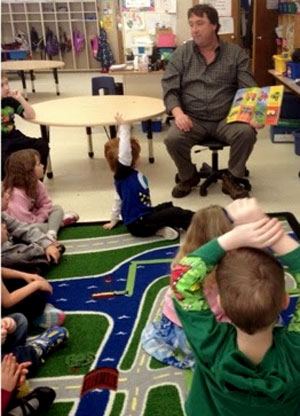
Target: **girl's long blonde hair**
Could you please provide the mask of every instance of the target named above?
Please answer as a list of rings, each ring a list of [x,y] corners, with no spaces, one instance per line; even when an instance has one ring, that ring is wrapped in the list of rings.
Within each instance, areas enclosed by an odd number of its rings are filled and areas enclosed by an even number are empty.
[[[5,166],[5,172],[6,172],[3,184],[3,191],[12,191],[13,188],[18,188],[23,189],[27,196],[33,199],[36,199],[37,185],[38,179],[35,174],[34,170],[37,160],[40,161],[40,153],[33,149],[27,149],[23,150],[20,150],[11,154],[7,160]]]
[[[214,238],[218,237],[232,229],[232,225],[226,216],[222,207],[217,205],[211,205],[207,207],[199,210],[194,215],[186,234],[185,239],[174,259],[171,265],[172,268],[176,266],[182,258],[196,249]]]

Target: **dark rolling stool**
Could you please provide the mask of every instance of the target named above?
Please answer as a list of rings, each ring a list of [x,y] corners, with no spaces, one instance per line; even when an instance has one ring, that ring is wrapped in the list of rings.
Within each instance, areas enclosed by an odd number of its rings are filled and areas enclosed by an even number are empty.
[[[223,174],[227,172],[227,169],[219,169],[218,151],[223,150],[224,147],[228,147],[230,145],[213,138],[202,141],[200,145],[208,148],[212,153],[212,164],[211,166],[204,162],[199,172],[201,178],[205,178],[205,180],[200,186],[199,192],[201,196],[207,196],[208,188],[212,183],[216,183],[217,181],[222,179]],[[239,178],[239,183],[244,186],[246,190],[250,191],[252,187],[248,179]],[[249,176],[249,172],[247,168],[244,176]],[[195,153],[201,152],[203,149],[195,151]]]

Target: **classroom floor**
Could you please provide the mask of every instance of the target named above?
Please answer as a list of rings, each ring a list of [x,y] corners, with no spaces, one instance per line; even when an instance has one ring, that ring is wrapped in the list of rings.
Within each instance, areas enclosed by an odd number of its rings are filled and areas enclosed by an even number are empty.
[[[91,160],[87,154],[87,141],[84,128],[67,128],[53,127],[51,131],[51,156],[54,179],[45,178],[45,183],[54,203],[62,205],[65,210],[74,210],[78,212],[82,221],[108,220],[114,193],[112,174],[103,156],[103,146],[106,140],[106,136],[102,128],[94,128],[93,139],[95,156]],[[250,172],[250,180],[252,184],[252,190],[251,195],[257,198],[265,211],[270,212],[288,211],[293,213],[300,222],[300,181],[298,174],[300,167],[300,157],[294,154],[294,144],[273,144],[270,140],[268,126],[258,133],[257,143],[247,165]],[[173,200],[174,204],[194,210],[210,204],[219,204],[225,206],[232,200],[221,192],[221,182],[210,187],[207,197],[200,197],[196,187],[191,194],[182,199],[172,199],[171,192],[174,183],[175,167],[167,152],[163,143],[167,128],[164,124],[163,132],[154,134],[154,144],[155,164],[149,164],[148,157],[147,139],[141,130],[140,124],[136,124],[132,134],[140,140],[142,148],[141,160],[139,168],[148,178],[150,185],[153,204]],[[91,95],[91,78],[98,73],[60,73],[59,78],[61,94],[59,98],[82,95]],[[56,99],[54,82],[51,73],[36,74],[35,84],[37,93],[33,94],[29,92],[29,102],[32,104],[46,100]],[[34,137],[40,136],[39,127],[23,120],[18,119],[17,126],[27,135]],[[22,90],[21,83],[17,76],[9,74],[10,88]],[[211,157],[209,151],[205,151],[198,154],[198,160],[195,160],[200,166],[204,160],[210,162]],[[220,166],[226,167],[228,156],[228,148],[220,152]],[[30,82],[28,81],[28,91],[30,91]]]

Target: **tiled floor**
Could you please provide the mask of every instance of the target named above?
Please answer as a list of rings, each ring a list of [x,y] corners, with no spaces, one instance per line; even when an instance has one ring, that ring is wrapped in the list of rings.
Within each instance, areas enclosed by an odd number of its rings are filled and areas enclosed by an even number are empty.
[[[91,160],[87,154],[87,141],[84,128],[51,128],[51,154],[54,176],[51,180],[45,178],[45,183],[55,203],[63,206],[65,210],[74,210],[78,212],[82,221],[103,220],[109,219],[111,205],[113,197],[113,177],[103,156],[103,146],[106,139],[104,131],[100,128],[94,129],[94,147],[95,157]],[[298,174],[300,167],[300,157],[295,155],[293,144],[272,144],[269,137],[269,130],[267,127],[259,132],[257,144],[247,165],[251,173],[250,179],[253,187],[252,195],[258,199],[265,211],[271,212],[278,211],[291,211],[300,221],[300,181]],[[174,184],[175,167],[168,154],[163,143],[163,139],[166,133],[166,126],[162,133],[155,134],[154,141],[155,164],[149,164],[147,154],[147,140],[142,132],[139,123],[134,128],[134,136],[140,139],[142,147],[142,156],[140,168],[146,175],[150,183],[153,204],[171,200],[171,190]],[[59,75],[61,94],[61,98],[76,95],[89,95],[91,90],[90,79],[96,74],[88,73],[64,73]],[[195,210],[209,204],[220,204],[224,206],[230,202],[229,196],[222,194],[220,183],[211,186],[207,197],[200,197],[197,187],[190,195],[182,199],[173,200],[177,205]],[[54,82],[50,73],[37,74],[36,85],[36,94],[29,93],[30,103],[34,103],[57,98],[55,94]],[[33,136],[40,136],[39,127],[19,119],[18,126],[27,134]],[[9,76],[11,87],[21,89],[21,84],[18,78],[14,76]],[[225,167],[228,157],[228,149],[224,149],[220,156],[221,165]],[[199,153],[199,164],[210,159],[209,151]]]

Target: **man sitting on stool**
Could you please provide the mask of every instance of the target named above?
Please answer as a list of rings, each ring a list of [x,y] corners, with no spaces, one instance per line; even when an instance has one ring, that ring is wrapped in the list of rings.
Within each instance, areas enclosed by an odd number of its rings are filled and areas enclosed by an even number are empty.
[[[249,58],[245,51],[238,46],[219,39],[218,32],[220,26],[217,10],[210,6],[198,4],[188,10],[188,19],[193,40],[187,42],[174,52],[163,77],[162,82],[165,105],[168,113],[174,116],[175,122],[169,129],[165,142],[168,151],[177,166],[180,182],[172,189],[172,197],[179,198],[186,196],[199,181],[199,175],[191,161],[191,148],[210,136],[231,145],[228,173],[223,176],[222,192],[230,195],[233,199],[247,197],[249,192],[237,181],[245,175],[245,164],[253,149],[256,139],[256,128],[264,127],[256,122],[227,124],[226,119],[237,89],[256,86],[256,82],[249,70]]]

